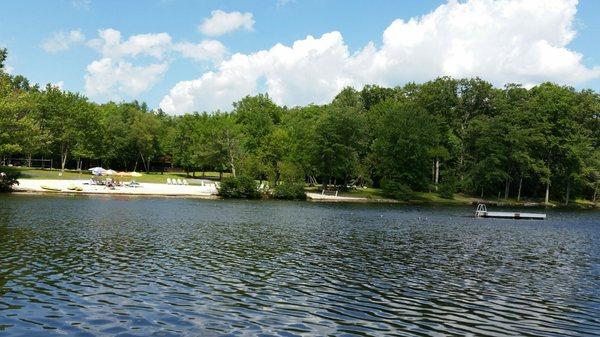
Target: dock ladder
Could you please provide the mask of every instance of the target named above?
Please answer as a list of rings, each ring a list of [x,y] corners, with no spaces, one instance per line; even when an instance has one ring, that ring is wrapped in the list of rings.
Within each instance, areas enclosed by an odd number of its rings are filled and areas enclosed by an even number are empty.
[[[487,208],[485,204],[478,204],[475,214],[475,216],[480,217],[482,217],[486,215],[487,213]]]

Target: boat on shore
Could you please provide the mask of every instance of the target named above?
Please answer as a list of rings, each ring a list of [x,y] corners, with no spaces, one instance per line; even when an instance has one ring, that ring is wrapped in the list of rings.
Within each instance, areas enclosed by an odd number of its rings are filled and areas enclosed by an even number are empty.
[[[58,192],[62,191],[62,189],[58,187],[47,185],[42,185],[39,187],[43,190]]]

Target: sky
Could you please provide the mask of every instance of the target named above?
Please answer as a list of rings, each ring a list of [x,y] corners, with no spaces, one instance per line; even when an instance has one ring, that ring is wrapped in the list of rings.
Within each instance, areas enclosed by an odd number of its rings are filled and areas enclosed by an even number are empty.
[[[352,86],[358,89],[367,84],[395,86],[411,82],[424,82],[440,76],[467,77],[478,76],[500,87],[507,83],[520,83],[527,87],[546,81],[600,91],[600,0],[471,0],[453,1],[417,0],[411,1],[381,0],[272,0],[238,1],[147,0],[143,1],[56,0],[50,1],[22,0],[3,2],[0,8],[0,46],[8,49],[7,70],[12,74],[22,74],[35,83],[56,85],[65,90],[80,92],[96,102],[139,100],[172,114],[200,111],[230,110],[233,102],[247,95],[267,92],[276,103],[289,106],[328,103],[343,87]]]

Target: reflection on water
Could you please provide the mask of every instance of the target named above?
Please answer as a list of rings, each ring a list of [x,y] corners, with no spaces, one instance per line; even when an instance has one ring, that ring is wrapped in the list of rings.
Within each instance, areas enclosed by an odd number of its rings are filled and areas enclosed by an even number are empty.
[[[487,220],[470,218],[471,208],[450,208],[367,205],[330,205],[306,203],[205,201],[200,200],[87,197],[0,196],[0,335],[5,336],[114,336],[164,336],[263,335],[284,336],[307,335],[514,335],[545,336],[592,335],[600,333],[600,212],[550,212],[548,221]]]

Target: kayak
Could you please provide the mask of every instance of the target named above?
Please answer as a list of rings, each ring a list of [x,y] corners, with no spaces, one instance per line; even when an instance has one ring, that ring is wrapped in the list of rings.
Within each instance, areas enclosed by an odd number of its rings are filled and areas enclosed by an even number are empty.
[[[45,190],[54,191],[61,191],[61,189],[59,188],[46,185],[41,185],[40,187]]]

